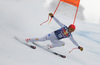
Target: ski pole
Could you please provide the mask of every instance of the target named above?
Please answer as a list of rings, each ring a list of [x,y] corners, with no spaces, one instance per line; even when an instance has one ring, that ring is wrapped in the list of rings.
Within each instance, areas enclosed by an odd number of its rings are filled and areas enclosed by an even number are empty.
[[[74,48],[70,51],[68,52],[70,53],[74,50],[79,48],[76,48],[78,47]]]
[[[49,14],[48,17],[48,19],[44,22],[40,24],[40,26],[45,23],[48,22],[49,18]]]

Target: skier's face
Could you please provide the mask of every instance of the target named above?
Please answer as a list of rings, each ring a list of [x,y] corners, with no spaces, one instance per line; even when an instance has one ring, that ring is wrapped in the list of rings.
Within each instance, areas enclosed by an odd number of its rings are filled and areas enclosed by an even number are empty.
[[[73,28],[69,28],[69,33],[74,32],[74,29]]]

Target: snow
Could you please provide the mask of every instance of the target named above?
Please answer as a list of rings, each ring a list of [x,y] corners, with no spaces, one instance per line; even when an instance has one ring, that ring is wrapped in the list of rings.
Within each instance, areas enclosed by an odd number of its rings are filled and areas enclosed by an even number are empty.
[[[75,39],[78,43],[78,44],[84,48],[84,51],[81,52],[80,50],[74,50],[73,52],[69,53],[69,52],[72,48],[76,47],[69,39],[65,39],[61,40],[63,41],[67,44],[63,47],[59,47],[51,49],[53,51],[66,55],[66,58],[62,58],[52,54],[38,47],[36,48],[38,49],[34,50],[20,43],[13,38],[16,36],[22,39],[23,40],[27,38],[40,37],[41,37],[55,30],[60,28],[54,21],[53,19],[50,24],[46,23],[41,26],[39,25],[46,20],[49,12],[47,11],[43,5],[44,0],[35,0],[37,1],[29,0],[0,0],[0,65],[100,65],[100,30],[100,26],[96,24],[93,24],[85,22],[79,22],[81,21],[76,19],[75,25],[77,26],[76,31],[72,33]],[[63,23],[68,25],[72,23],[73,19],[68,18],[61,16],[58,14],[54,15]],[[51,43],[49,42],[51,41],[47,41],[43,42],[36,42],[44,46]],[[29,44],[31,44],[30,42]]]

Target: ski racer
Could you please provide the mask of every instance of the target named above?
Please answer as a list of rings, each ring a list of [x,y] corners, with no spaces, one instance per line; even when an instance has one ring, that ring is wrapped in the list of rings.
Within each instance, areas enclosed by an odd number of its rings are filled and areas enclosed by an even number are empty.
[[[48,48],[51,48],[63,46],[65,45],[65,42],[61,41],[60,40],[64,38],[69,38],[73,43],[74,44],[79,48],[77,49],[81,49],[79,50],[83,51],[83,47],[79,46],[78,44],[74,39],[71,33],[74,32],[75,28],[75,25],[71,24],[72,25],[68,25],[70,26],[68,27],[62,23],[55,17],[54,16],[52,13],[49,13],[49,16],[55,20],[57,24],[59,24],[61,28],[57,30],[56,30],[53,32],[49,34],[48,34],[45,36],[41,38],[30,38],[26,39],[25,38],[26,42],[30,42],[43,41],[50,40],[52,44],[51,45],[47,45]]]

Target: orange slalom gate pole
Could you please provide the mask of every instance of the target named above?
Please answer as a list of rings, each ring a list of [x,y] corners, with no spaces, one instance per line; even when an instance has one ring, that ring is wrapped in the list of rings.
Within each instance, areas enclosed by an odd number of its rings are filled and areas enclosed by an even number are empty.
[[[56,12],[60,4],[61,0],[60,0],[53,14],[53,16]],[[52,18],[51,18],[48,24],[51,22]]]
[[[78,10],[78,6],[77,8],[74,19],[73,24],[75,24],[76,17]]]

